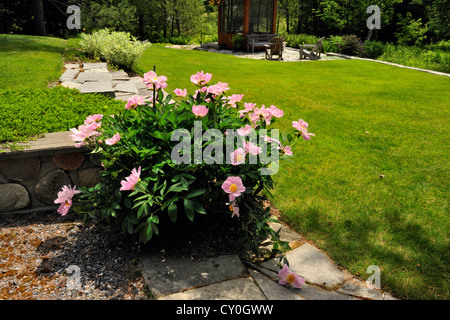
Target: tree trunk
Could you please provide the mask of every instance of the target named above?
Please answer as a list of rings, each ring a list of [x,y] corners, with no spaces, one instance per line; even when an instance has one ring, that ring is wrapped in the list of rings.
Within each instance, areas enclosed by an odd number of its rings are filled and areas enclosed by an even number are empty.
[[[42,36],[46,36],[45,22],[44,17],[44,13],[43,4],[42,0],[33,0],[33,13],[34,17],[35,31],[36,35]]]

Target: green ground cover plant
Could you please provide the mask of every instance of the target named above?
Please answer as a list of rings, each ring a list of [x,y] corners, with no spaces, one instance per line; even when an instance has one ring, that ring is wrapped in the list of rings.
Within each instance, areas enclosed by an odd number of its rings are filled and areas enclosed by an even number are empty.
[[[76,39],[68,41],[56,38],[19,35],[0,35],[0,68],[2,72],[0,76],[0,147],[7,146],[11,149],[23,148],[16,143],[26,141],[48,132],[66,131],[73,127],[88,115],[94,112],[110,112],[114,114],[119,108],[123,107],[123,103],[98,95],[83,95],[74,90],[59,87],[49,88],[49,84],[57,80],[63,71],[63,55],[75,47]]]
[[[275,186],[272,201],[281,211],[283,219],[325,251],[336,261],[356,275],[366,279],[368,266],[377,265],[381,268],[381,286],[399,298],[420,299],[449,299],[449,267],[448,232],[450,225],[448,207],[449,187],[448,183],[449,151],[448,146],[449,88],[450,80],[446,77],[365,61],[355,60],[299,63],[291,62],[262,61],[196,51],[182,51],[155,46],[144,52],[141,62],[143,69],[152,69],[155,64],[158,72],[169,77],[167,92],[189,86],[189,75],[199,70],[209,72],[232,88],[230,94],[245,93],[243,101],[261,104],[271,103],[284,110],[286,119],[295,115],[307,119],[317,138],[293,148],[293,153],[302,155],[283,165],[289,175],[280,172],[274,176]],[[275,125],[282,130],[290,126],[291,122],[282,119]]]
[[[84,95],[75,90],[61,87],[57,87],[52,89],[34,89],[30,88],[22,89],[0,89],[0,145],[6,146],[7,145],[12,149],[18,148],[17,142],[23,142],[49,132],[54,132],[67,131],[83,121],[87,114],[102,112],[113,114],[123,108],[123,102],[116,101],[101,95]]]

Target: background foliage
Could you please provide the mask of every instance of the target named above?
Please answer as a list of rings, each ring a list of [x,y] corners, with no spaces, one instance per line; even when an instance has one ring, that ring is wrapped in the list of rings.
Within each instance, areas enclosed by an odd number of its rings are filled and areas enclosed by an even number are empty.
[[[63,0],[13,0],[0,2],[0,33],[11,33],[34,34],[43,29],[47,35],[68,36],[76,34],[80,31],[67,29],[66,22],[68,15],[66,11],[67,6],[75,4],[81,8],[81,27],[88,33],[107,27],[116,31],[126,31],[142,40],[148,40],[152,42],[170,42],[187,43],[191,41],[211,41],[217,32],[217,7],[204,0],[79,0],[75,1]],[[445,0],[278,0],[277,32],[284,34],[307,34],[321,37],[326,36],[352,34],[366,41],[369,33],[365,23],[369,15],[366,11],[369,5],[378,5],[381,10],[381,29],[373,32],[370,40],[389,42],[403,41],[405,35],[410,43],[416,41],[410,36],[426,36],[425,42],[434,42],[450,39],[449,18],[450,2]],[[43,19],[39,19],[39,7],[43,13]],[[45,24],[44,28],[37,28],[37,24]]]

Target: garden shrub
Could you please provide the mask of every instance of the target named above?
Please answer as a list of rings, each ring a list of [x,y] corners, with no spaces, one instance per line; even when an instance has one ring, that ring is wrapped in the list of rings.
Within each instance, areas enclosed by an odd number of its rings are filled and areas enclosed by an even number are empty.
[[[104,168],[101,173],[101,181],[93,188],[80,188],[80,193],[76,195],[68,186],[60,193],[57,202],[61,204],[58,212],[64,215],[70,210],[74,195],[78,203],[73,208],[87,220],[104,219],[116,222],[123,232],[133,235],[143,244],[167,230],[167,226],[180,221],[193,223],[196,217],[210,216],[213,221],[232,221],[241,238],[243,249],[257,251],[258,245],[270,236],[275,243],[273,253],[282,252],[290,248],[288,243],[280,241],[279,236],[268,224],[270,220],[270,208],[264,208],[262,194],[273,189],[273,180],[269,173],[277,171],[279,160],[292,155],[291,147],[299,137],[309,140],[313,134],[307,133],[308,124],[302,120],[292,122],[293,126],[287,134],[280,136],[277,130],[267,130],[284,112],[275,106],[266,107],[242,102],[243,95],[225,96],[229,85],[220,82],[210,85],[211,75],[202,71],[190,77],[197,87],[195,94],[187,96],[187,89],[174,89],[174,101],[171,94],[165,97],[161,90],[167,86],[167,78],[150,71],[144,75],[144,83],[156,89],[157,95],[148,102],[139,97],[131,97],[121,112],[113,116],[91,115],[77,129],[73,128],[71,137],[76,142],[76,146],[87,145],[98,155]]]
[[[315,44],[320,39],[316,37],[316,36],[304,34],[285,34],[284,37],[286,42],[286,46],[294,48],[299,48],[300,45],[309,44]]]
[[[342,36],[329,36],[331,37],[326,37],[323,42],[323,51],[326,52],[341,53],[341,50],[340,45],[343,44]]]
[[[378,58],[380,56],[384,53],[385,46],[382,42],[376,41],[365,41],[364,44],[364,49],[366,53],[367,57],[374,59]]]
[[[342,38],[342,43],[338,43],[337,45],[339,48],[341,53],[346,55],[359,56],[364,56],[365,54],[363,43],[361,41],[356,35],[344,35]]]
[[[80,43],[81,48],[92,58],[98,58],[125,69],[130,70],[136,66],[142,54],[150,45],[150,43],[138,41],[137,39],[126,32],[111,32],[106,28],[93,33],[89,35],[82,33]]]

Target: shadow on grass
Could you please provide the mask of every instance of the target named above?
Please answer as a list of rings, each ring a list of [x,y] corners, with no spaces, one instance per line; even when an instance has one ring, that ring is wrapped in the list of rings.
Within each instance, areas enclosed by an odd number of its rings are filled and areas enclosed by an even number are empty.
[[[415,222],[407,221],[397,209],[387,209],[381,213],[383,219],[390,223],[381,225],[369,217],[363,216],[353,219],[348,219],[338,224],[333,223],[321,209],[316,207],[310,207],[301,215],[292,220],[287,216],[295,229],[317,242],[318,246],[325,250],[335,261],[363,279],[367,279],[371,275],[366,273],[366,268],[370,265],[378,265],[381,270],[381,288],[401,299],[440,300],[449,298],[449,272],[448,263],[450,259],[448,247],[440,246],[432,241],[425,231],[423,226]]]
[[[46,52],[62,54],[64,50],[64,45],[49,44],[50,41],[44,41],[49,38],[39,38],[28,36],[24,36],[19,38],[13,37],[8,37],[0,35],[0,41],[2,42],[2,46],[0,46],[0,52],[8,53],[11,52],[22,52],[26,53],[28,51],[39,51]]]

